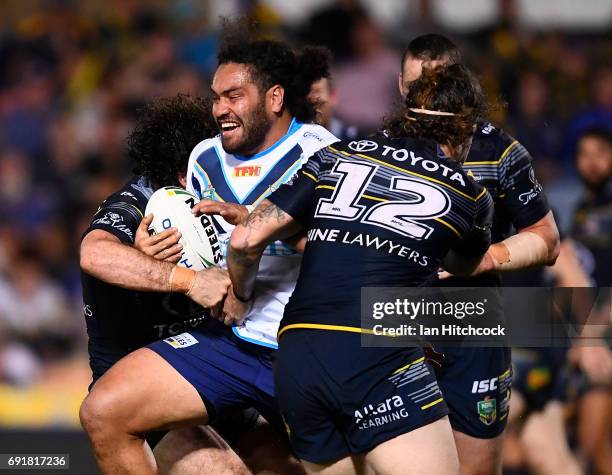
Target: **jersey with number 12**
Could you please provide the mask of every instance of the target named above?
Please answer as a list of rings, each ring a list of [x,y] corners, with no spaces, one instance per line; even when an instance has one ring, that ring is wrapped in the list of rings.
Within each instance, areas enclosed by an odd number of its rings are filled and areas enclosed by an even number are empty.
[[[380,134],[368,139],[334,144],[316,153],[300,171],[295,179],[280,188],[268,198],[304,226],[308,238],[297,286],[286,308],[281,327],[327,329],[353,331],[360,329],[360,297],[362,287],[422,286],[435,283],[440,262],[450,249],[463,256],[474,257],[483,255],[490,243],[490,223],[493,207],[491,198],[486,189],[471,179],[459,164],[446,157],[436,143],[419,139],[393,139]]]

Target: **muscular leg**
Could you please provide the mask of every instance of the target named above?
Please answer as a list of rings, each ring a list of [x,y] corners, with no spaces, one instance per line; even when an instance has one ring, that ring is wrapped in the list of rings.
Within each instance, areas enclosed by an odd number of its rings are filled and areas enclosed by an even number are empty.
[[[526,466],[526,458],[520,439],[520,433],[519,428],[513,425],[509,425],[505,432],[505,435],[503,443],[503,472],[516,473],[522,472]]]
[[[205,473],[224,475],[250,475],[251,471],[246,467],[244,463],[232,449],[210,426],[197,426],[190,428],[173,430],[166,435],[155,448],[153,452],[158,465],[158,472],[163,475],[198,475]]]
[[[292,455],[288,442],[280,436],[261,416],[256,426],[245,434],[231,447],[209,426],[199,426],[192,428],[170,431],[154,449],[154,453],[159,469],[159,473],[165,475],[198,475],[202,473],[236,474],[240,475],[247,474],[262,475],[267,474],[290,475],[301,475],[306,473],[299,461]]]
[[[537,474],[546,475],[580,475],[582,472],[568,445],[565,433],[562,404],[557,401],[551,401],[545,407],[543,411],[530,415],[522,430],[520,440],[530,468]]]
[[[510,409],[508,419],[508,425],[512,424],[519,423],[523,417],[527,408],[527,403],[524,397],[518,390],[514,389],[510,401]]]
[[[609,389],[594,389],[585,394],[579,401],[579,424],[578,431],[580,443],[587,457],[593,464],[598,474],[605,475],[612,475],[612,441],[610,435],[610,430],[612,423],[612,396]]]
[[[310,475],[366,475],[371,473],[367,467],[363,456],[348,456],[331,464],[325,465],[316,464],[304,461],[302,463],[306,472]]]
[[[503,433],[494,438],[488,439],[482,439],[473,437],[457,431],[453,431],[453,435],[455,440],[461,466],[461,475],[496,475],[501,474],[502,464]]]
[[[526,465],[526,459],[523,448],[520,441],[521,428],[521,420],[523,419],[527,404],[522,394],[515,389],[512,393],[512,397],[510,401],[510,410],[508,418],[508,426],[505,431],[505,435],[503,440],[502,457],[502,465],[504,470],[513,471],[521,471]]]
[[[509,417],[504,401],[508,398],[511,381],[511,353],[509,348],[443,348],[446,359],[438,376],[439,385],[449,409],[453,428],[453,434],[459,458],[462,475],[500,475],[502,468],[503,431],[507,422],[505,418]],[[480,404],[491,398],[495,404],[496,415],[488,419],[480,413]],[[475,381],[479,382],[478,387],[474,386]],[[486,386],[480,387],[485,382]]]
[[[459,474],[459,461],[448,417],[444,417],[432,423],[387,441],[379,445],[367,454],[366,459],[377,475],[416,475],[420,474],[437,475]]]
[[[234,446],[235,449],[242,458],[253,474],[257,475],[262,474],[297,475],[301,475],[306,472],[298,460],[293,455],[289,444],[287,440],[279,435],[273,427],[260,417],[255,427],[241,437]]]
[[[81,406],[80,415],[81,422],[90,439],[95,456],[103,473],[112,474],[155,474],[157,470],[156,462],[150,449],[143,438],[144,433],[158,429],[169,429],[207,423],[206,409],[199,393],[176,370],[157,354],[151,350],[144,348],[132,353],[118,362],[99,380]]]

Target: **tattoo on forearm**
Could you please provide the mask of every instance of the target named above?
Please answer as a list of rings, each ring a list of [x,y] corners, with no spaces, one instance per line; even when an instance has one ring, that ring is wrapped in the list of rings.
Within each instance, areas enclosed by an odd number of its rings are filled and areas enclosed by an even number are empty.
[[[280,224],[284,222],[286,218],[286,213],[280,208],[273,203],[268,202],[258,206],[253,212],[248,215],[242,223],[244,227],[253,228],[257,226],[257,225],[270,219],[275,219]]]
[[[251,213],[245,218],[241,224],[245,227],[247,231],[244,240],[244,247],[249,249],[249,238],[251,237],[251,233],[270,220],[276,220],[277,224],[282,225],[288,216],[285,212],[274,204],[268,201],[261,204]]]
[[[275,224],[282,227],[291,217],[273,203],[266,200],[251,213],[241,222],[242,230],[240,231],[242,241],[241,245],[235,246],[230,246],[228,257],[228,265],[233,281],[240,283],[243,287],[237,288],[238,292],[244,295],[252,293],[253,284],[258,266],[265,244],[259,241],[257,237],[261,231],[266,229],[266,225],[271,228]]]

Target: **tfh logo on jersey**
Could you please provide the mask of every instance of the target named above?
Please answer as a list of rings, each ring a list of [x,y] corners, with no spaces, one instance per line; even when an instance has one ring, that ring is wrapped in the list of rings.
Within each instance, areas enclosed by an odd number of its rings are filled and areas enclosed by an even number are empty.
[[[379,427],[391,422],[408,417],[408,412],[401,396],[396,395],[389,398],[375,406],[371,404],[366,405],[360,410],[356,410],[354,414],[355,420],[359,430],[375,427]]]
[[[260,176],[261,172],[261,166],[243,166],[239,167],[234,167],[233,177],[256,177]]]

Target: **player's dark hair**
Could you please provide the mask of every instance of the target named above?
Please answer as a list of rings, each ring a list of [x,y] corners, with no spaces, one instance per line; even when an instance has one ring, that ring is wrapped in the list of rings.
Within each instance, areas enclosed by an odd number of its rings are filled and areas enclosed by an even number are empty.
[[[267,40],[260,40],[253,37],[252,26],[241,19],[237,21],[224,20],[221,46],[217,57],[219,65],[230,63],[244,64],[248,66],[252,81],[256,84],[262,93],[275,85],[281,85],[284,90],[284,104],[292,115],[302,122],[313,122],[315,115],[314,105],[307,99],[312,83],[330,76],[331,53],[327,48],[316,46],[307,46],[296,52],[287,44],[279,41]]]
[[[404,52],[401,63],[402,68],[407,58],[410,57],[424,61],[432,61],[446,59],[449,64],[461,63],[462,59],[461,54],[458,48],[451,40],[444,36],[437,34],[426,34],[413,39],[409,44]]]
[[[586,137],[595,138],[604,142],[612,149],[612,129],[601,126],[595,126],[586,129],[582,132],[578,138],[577,143],[581,140]]]
[[[158,99],[141,108],[134,130],[128,136],[128,154],[135,164],[134,172],[145,177],[154,189],[166,186],[178,186],[178,175],[186,172],[190,153],[200,141],[218,135],[218,128],[211,114],[211,104],[210,99],[182,94]]]
[[[458,64],[423,70],[422,75],[412,83],[401,110],[385,121],[385,129],[390,136],[424,138],[433,140],[440,144],[455,146],[465,143],[473,133],[475,124],[483,118],[488,108],[486,99],[478,81],[465,66]],[[424,109],[428,111],[454,113],[454,116],[430,114],[417,111]]]

